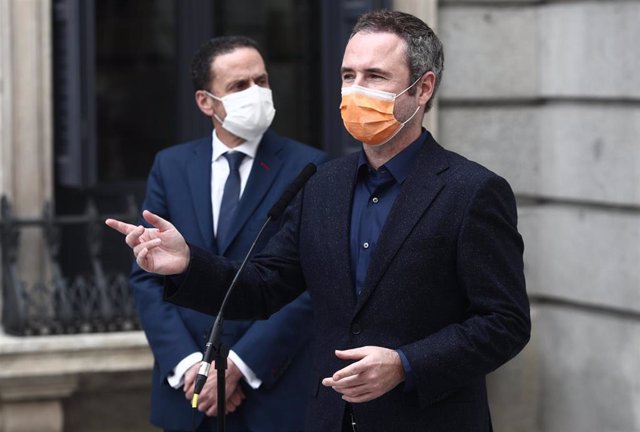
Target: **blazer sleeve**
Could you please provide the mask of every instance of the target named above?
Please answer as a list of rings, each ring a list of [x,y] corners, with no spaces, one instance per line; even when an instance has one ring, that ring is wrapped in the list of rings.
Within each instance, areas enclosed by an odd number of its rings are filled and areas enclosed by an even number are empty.
[[[493,176],[482,182],[470,199],[464,215],[457,243],[457,280],[467,300],[466,317],[465,321],[447,326],[422,340],[401,347],[410,364],[421,404],[426,405],[442,399],[461,387],[492,371],[517,354],[529,340],[530,332],[529,304],[526,293],[522,262],[523,246],[522,240],[517,230],[517,214],[514,196],[506,180]]]
[[[299,260],[298,249],[298,227],[300,215],[300,206],[303,190],[285,212],[283,227],[271,238],[264,251],[250,260],[240,275],[236,286],[226,305],[225,319],[266,319],[292,301],[305,291],[306,287]],[[213,315],[217,314],[223,301],[226,289],[230,284],[238,268],[240,263],[213,254],[190,243],[190,261],[187,270],[181,275],[165,277],[164,297],[166,301],[204,313]]]
[[[191,353],[201,351],[187,329],[175,305],[170,304],[163,301],[163,278],[140,269],[134,261],[129,280],[129,284],[133,294],[141,323],[153,354],[163,377],[168,376],[179,362]],[[169,217],[158,159],[157,156],[149,176],[147,186],[147,191],[143,207],[163,217]]]

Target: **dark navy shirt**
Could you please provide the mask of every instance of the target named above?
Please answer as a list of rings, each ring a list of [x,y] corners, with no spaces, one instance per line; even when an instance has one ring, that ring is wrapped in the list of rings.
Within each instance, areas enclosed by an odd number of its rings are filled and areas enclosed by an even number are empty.
[[[409,174],[418,155],[423,146],[428,133],[424,129],[419,138],[382,166],[376,171],[368,163],[364,151],[360,152],[357,173],[357,177],[352,206],[350,240],[351,264],[356,291],[354,295],[358,296],[363,288],[371,259],[378,243],[378,239],[393,205],[401,190],[403,183]],[[411,369],[405,355],[401,350],[397,350],[401,358],[405,372],[405,389],[413,388]]]

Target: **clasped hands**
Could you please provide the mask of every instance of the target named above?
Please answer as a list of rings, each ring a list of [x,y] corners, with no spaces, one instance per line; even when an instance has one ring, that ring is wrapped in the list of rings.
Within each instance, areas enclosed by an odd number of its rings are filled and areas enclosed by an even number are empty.
[[[245,396],[240,381],[242,377],[242,373],[231,360],[228,360],[228,366],[225,372],[225,413],[230,413],[235,411],[245,398]],[[209,416],[216,416],[218,412],[217,387],[217,373],[210,373],[198,397],[198,404],[197,409]],[[195,381],[201,363],[197,363],[185,372],[185,379],[183,389],[186,399],[190,401],[192,400],[195,388]],[[212,364],[212,372],[214,364]]]

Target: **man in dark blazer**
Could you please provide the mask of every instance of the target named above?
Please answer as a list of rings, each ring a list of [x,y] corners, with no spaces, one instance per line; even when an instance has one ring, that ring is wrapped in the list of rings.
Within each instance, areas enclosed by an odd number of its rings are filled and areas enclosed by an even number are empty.
[[[314,312],[314,384],[305,429],[311,431],[389,431],[484,432],[492,430],[484,377],[517,354],[528,341],[530,333],[529,307],[523,272],[523,242],[517,230],[517,214],[514,195],[505,180],[481,166],[441,147],[420,124],[441,79],[444,58],[441,42],[423,21],[402,12],[374,11],[359,18],[343,55],[341,113],[347,130],[363,143],[363,151],[322,165],[287,211],[282,229],[244,270],[237,290],[228,305],[230,316],[266,318],[300,294],[304,286],[310,291]],[[146,270],[172,276],[165,279],[165,299],[209,314],[217,311],[237,264],[186,243],[173,225],[146,211],[143,217],[157,229],[149,230],[108,219],[107,224],[123,233],[139,264]]]
[[[221,37],[207,41],[195,56],[192,69],[196,102],[203,113],[212,119],[214,131],[211,136],[169,148],[158,153],[148,178],[147,191],[143,207],[171,221],[191,243],[211,252],[240,260],[247,252],[266,217],[267,212],[294,178],[308,162],[322,162],[326,158],[320,151],[283,137],[267,129],[273,117],[267,71],[254,40],[242,37]],[[306,293],[266,321],[225,321],[223,342],[231,349],[227,372],[228,408],[231,412],[225,420],[229,431],[273,431],[302,429],[309,384],[311,357],[309,349],[312,314],[309,297]],[[152,387],[151,422],[165,430],[191,431],[193,382],[201,360],[212,316],[162,302],[162,278],[144,271],[134,264],[130,280],[140,318],[155,359]],[[238,169],[244,187],[230,226],[222,227],[220,212],[229,165],[224,157],[227,152],[245,153]],[[215,431],[217,406],[216,395],[216,374],[212,364],[212,373],[199,397],[198,430]],[[260,250],[277,228],[274,224],[261,238],[256,250]],[[233,101],[248,95],[240,104]]]

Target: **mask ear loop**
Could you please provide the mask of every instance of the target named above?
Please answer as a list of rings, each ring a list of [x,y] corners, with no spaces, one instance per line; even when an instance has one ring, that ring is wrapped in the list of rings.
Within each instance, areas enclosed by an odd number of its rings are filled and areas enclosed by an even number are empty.
[[[211,98],[220,102],[224,105],[224,101],[220,98],[214,95],[206,90],[203,90],[204,93]],[[219,124],[223,124],[223,121],[214,111],[213,116],[221,123]]]
[[[410,89],[423,78],[424,74],[428,71],[426,71],[420,75],[412,84],[401,92],[395,95],[395,98],[399,97]]]
[[[404,90],[398,94],[397,93],[396,98],[406,92],[422,79],[427,71],[425,71],[408,87]],[[413,118],[420,108],[419,104],[416,109],[412,115],[405,121],[401,123],[402,126],[398,131],[407,123]],[[395,104],[395,99],[394,102]]]
[[[385,144],[395,137],[404,127],[408,122],[412,120],[419,110],[421,106],[419,104],[416,109],[412,115],[405,121],[400,123],[401,125],[392,135],[383,142],[375,145],[370,145],[373,147],[377,147]],[[424,72],[419,78],[414,81],[411,85],[401,92],[394,97],[396,98],[400,96],[407,91],[423,78]],[[394,103],[395,105],[395,98]]]

